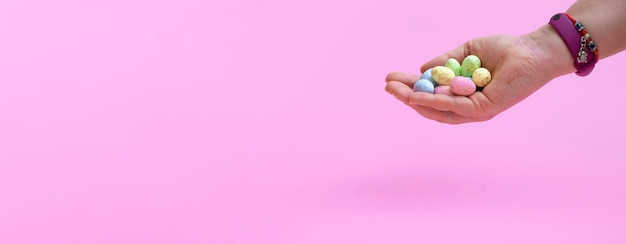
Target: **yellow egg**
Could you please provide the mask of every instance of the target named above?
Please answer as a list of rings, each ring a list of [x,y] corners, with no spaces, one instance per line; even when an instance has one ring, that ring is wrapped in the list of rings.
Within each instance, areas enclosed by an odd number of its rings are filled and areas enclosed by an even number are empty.
[[[474,83],[475,83],[477,87],[484,87],[490,83],[492,77],[490,71],[487,69],[482,67],[475,70],[472,75],[472,79]]]
[[[443,66],[437,66],[432,69],[431,73],[434,80],[438,85],[450,85],[450,81],[455,77],[455,72],[451,69],[447,67]]]

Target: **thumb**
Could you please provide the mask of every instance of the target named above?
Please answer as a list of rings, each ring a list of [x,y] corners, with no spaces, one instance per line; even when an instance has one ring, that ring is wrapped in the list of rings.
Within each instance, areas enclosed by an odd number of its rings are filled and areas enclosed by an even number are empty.
[[[444,65],[447,60],[451,58],[454,58],[461,63],[465,57],[471,54],[470,51],[471,41],[468,41],[463,44],[459,46],[444,54],[434,58],[422,65],[420,69],[423,74],[427,69],[440,65]]]

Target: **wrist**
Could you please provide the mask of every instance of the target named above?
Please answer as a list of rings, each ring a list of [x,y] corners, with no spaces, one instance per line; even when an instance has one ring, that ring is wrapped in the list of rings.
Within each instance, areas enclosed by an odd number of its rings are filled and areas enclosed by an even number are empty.
[[[544,79],[551,80],[557,77],[575,72],[576,70],[573,65],[574,60],[567,46],[554,28],[548,24],[547,24],[532,32],[521,36],[522,42],[531,50],[537,61],[538,73],[547,75]]]

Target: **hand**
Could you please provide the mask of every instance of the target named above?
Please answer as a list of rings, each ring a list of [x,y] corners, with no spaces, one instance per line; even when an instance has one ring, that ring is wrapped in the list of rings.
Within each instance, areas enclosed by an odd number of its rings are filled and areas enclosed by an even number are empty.
[[[492,74],[492,80],[481,92],[477,92],[468,97],[462,96],[452,96],[419,92],[414,92],[412,88],[414,83],[419,79],[420,75],[396,72],[388,74],[386,78],[386,91],[390,93],[425,117],[443,123],[456,124],[485,121],[490,119],[529,96],[552,79],[567,72],[553,64],[555,53],[569,53],[564,44],[556,42],[543,42],[547,36],[542,36],[540,32],[532,35],[519,36],[497,35],[480,38],[469,41],[447,53],[431,60],[421,67],[421,72],[438,65],[443,65],[448,58],[455,58],[461,62],[467,55],[474,54],[482,60],[482,66],[490,70]],[[549,37],[554,41],[554,33],[544,33],[542,34],[553,34]],[[568,64],[557,64],[561,66]]]

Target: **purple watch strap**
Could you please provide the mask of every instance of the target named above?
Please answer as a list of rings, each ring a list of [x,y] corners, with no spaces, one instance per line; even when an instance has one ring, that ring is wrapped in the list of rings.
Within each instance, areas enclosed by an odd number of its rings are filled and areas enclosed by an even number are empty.
[[[550,20],[550,25],[554,27],[559,34],[569,49],[571,53],[574,60],[574,67],[577,69],[576,74],[580,76],[585,76],[589,74],[593,69],[597,61],[595,55],[593,55],[587,46],[584,47],[587,54],[587,63],[579,63],[577,60],[578,54],[581,47],[581,37],[579,33],[574,25],[569,18],[562,13],[560,13],[553,16]]]

